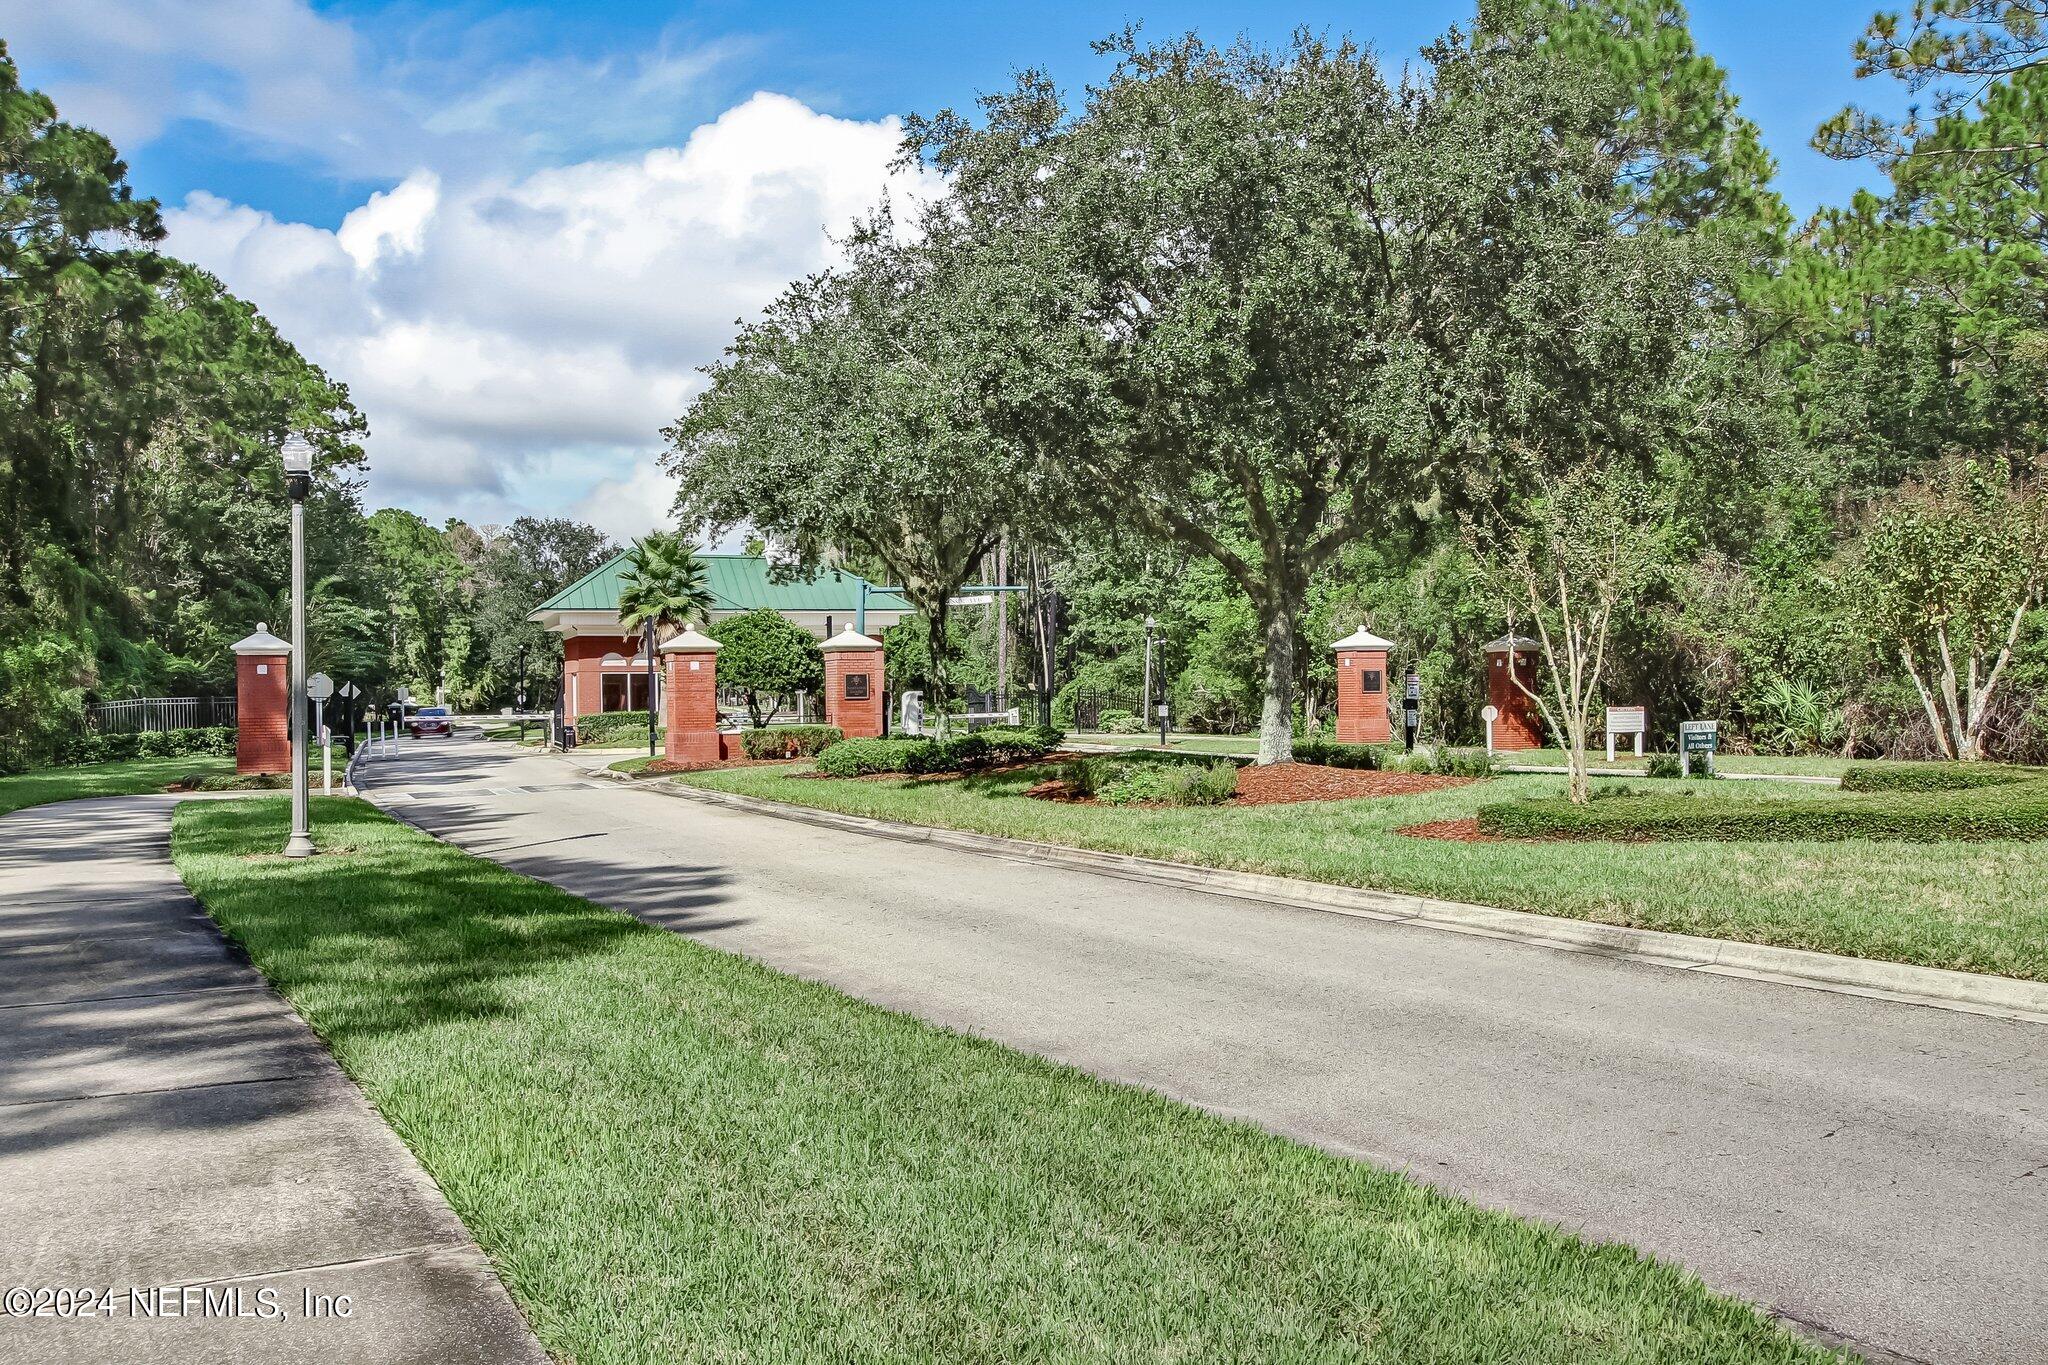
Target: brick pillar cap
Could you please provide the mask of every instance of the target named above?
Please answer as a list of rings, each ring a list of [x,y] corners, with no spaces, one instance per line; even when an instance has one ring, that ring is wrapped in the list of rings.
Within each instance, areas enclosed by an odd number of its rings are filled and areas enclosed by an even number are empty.
[[[821,651],[865,650],[874,651],[884,649],[881,641],[857,632],[849,627],[840,633],[823,642],[820,646]]]
[[[266,623],[259,623],[255,633],[235,643],[231,648],[236,655],[253,654],[289,654],[291,650],[289,643],[268,632]]]
[[[1505,653],[1511,651],[1519,652],[1538,648],[1541,643],[1537,639],[1525,636],[1508,635],[1484,645],[1484,653]]]
[[[1390,650],[1395,647],[1393,642],[1373,634],[1362,624],[1357,632],[1335,643],[1330,647],[1335,651],[1358,650]]]
[[[698,631],[694,625],[688,625],[678,634],[663,642],[657,651],[664,655],[675,653],[714,653],[722,648],[722,644]]]

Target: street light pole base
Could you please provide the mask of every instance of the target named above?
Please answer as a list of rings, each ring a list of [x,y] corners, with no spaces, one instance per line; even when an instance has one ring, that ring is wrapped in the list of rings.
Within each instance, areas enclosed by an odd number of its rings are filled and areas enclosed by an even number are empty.
[[[300,858],[313,856],[316,851],[309,834],[305,832],[294,832],[290,837],[283,853],[288,858]]]

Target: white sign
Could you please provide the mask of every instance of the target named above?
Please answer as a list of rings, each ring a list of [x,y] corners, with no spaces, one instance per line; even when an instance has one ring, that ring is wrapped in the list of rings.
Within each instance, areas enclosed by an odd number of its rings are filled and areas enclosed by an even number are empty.
[[[353,698],[360,694],[360,689],[352,682],[344,684],[337,693],[344,698]]]
[[[307,696],[314,701],[323,703],[334,694],[334,683],[325,673],[316,673],[307,679],[306,686]]]
[[[1647,710],[1643,706],[1621,707],[1609,706],[1606,710],[1605,730],[1608,762],[1615,762],[1616,736],[1625,734],[1634,736],[1634,755],[1641,758],[1644,751],[1644,738],[1647,728]]]
[[[1482,719],[1490,724],[1498,719],[1500,712],[1496,706],[1489,704],[1482,709]]]
[[[409,688],[402,686],[396,689],[395,695],[398,702],[405,703],[411,701],[411,694]]]

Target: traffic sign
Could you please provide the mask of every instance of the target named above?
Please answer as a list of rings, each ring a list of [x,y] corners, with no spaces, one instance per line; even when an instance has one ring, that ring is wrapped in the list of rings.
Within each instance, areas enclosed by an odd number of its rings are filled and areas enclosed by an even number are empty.
[[[308,678],[306,683],[307,695],[311,700],[324,703],[334,693],[334,683],[325,673],[315,673]]]

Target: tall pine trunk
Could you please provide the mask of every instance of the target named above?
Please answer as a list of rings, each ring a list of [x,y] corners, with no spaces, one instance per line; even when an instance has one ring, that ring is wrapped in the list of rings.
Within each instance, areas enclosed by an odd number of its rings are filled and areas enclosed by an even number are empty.
[[[1291,600],[1276,594],[1260,601],[1261,623],[1265,641],[1264,693],[1262,705],[1257,762],[1261,765],[1292,761],[1292,706],[1295,681],[1295,616]]]

